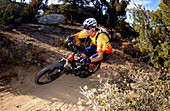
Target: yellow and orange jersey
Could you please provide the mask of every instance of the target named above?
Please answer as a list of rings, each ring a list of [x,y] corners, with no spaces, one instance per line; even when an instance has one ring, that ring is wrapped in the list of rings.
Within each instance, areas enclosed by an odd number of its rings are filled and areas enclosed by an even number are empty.
[[[96,37],[99,32],[100,31],[95,31],[94,35],[92,36],[90,36],[90,38],[93,44],[97,46],[97,52],[103,53],[104,51],[109,54],[110,52],[111,54],[112,48],[112,47],[109,41],[109,40],[108,36],[104,33],[100,33],[97,39],[97,43],[96,41]],[[87,37],[86,32],[86,30],[82,30],[82,31],[77,33],[77,35],[79,39],[86,38]]]

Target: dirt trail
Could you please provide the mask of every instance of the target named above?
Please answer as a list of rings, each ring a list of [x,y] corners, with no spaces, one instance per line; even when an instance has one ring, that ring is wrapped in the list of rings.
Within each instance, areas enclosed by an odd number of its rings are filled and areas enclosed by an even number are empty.
[[[46,85],[36,85],[34,82],[35,75],[42,69],[37,66],[32,66],[28,68],[24,67],[16,66],[11,66],[9,72],[15,72],[18,74],[18,78],[13,78],[9,84],[5,86],[0,86],[0,111],[33,111],[40,110],[47,111],[45,110],[52,111],[69,111],[82,110],[83,108],[77,105],[78,98],[82,98],[84,96],[80,94],[80,88],[86,85],[90,88],[93,88],[97,86],[99,82],[99,80],[97,77],[98,74],[105,78],[110,77],[114,80],[114,79],[118,79],[120,75],[116,72],[122,68],[127,68],[128,66],[125,61],[133,62],[137,62],[131,58],[127,55],[123,53],[119,50],[121,43],[117,42],[113,42],[113,49],[111,57],[103,63],[100,70],[91,76],[87,78],[78,78],[73,75],[69,74],[68,75],[64,74],[59,78],[51,83]],[[8,32],[1,31],[1,33],[11,36],[11,39],[14,39],[19,42],[23,42],[27,44],[31,43],[32,44],[42,48],[46,51],[45,55],[46,57],[47,65],[55,63],[56,58],[61,58],[62,56],[66,56],[71,52],[60,49],[55,42],[58,38],[62,37],[62,33],[61,35],[48,34],[45,35],[40,33],[37,29],[42,27],[36,25],[32,25],[32,29],[27,31],[26,30],[22,31]],[[56,32],[57,34],[57,31],[62,32],[70,31],[74,31],[68,28],[70,27],[64,28],[60,27]]]
[[[52,83],[45,85],[37,85],[34,83],[34,79],[35,75],[41,69],[34,66],[31,66],[29,69],[25,68],[18,67],[14,67],[14,69],[11,69],[19,74],[19,80],[12,80],[9,86],[9,87],[2,91],[0,95],[1,97],[0,105],[0,109],[3,111],[14,111],[18,110],[18,111],[39,110],[50,110],[54,111],[59,110],[69,110],[67,111],[74,110],[82,110],[76,104],[79,97],[83,97],[82,96],[79,92],[80,92],[80,86],[82,87],[85,85],[93,86],[97,85],[97,81],[98,81],[96,77],[92,77],[84,79],[79,78],[74,76],[75,75],[63,75]],[[22,73],[24,73],[24,77],[22,77]]]

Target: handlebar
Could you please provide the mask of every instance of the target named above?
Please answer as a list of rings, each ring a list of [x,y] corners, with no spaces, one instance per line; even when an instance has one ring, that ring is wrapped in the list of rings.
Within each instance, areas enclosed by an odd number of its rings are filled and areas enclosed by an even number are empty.
[[[78,52],[77,51],[72,41],[73,41],[74,37],[75,36],[67,36],[67,38],[65,42],[74,49],[73,50],[74,54],[78,53],[77,54],[77,56],[80,61],[78,62],[83,63],[84,63],[83,58],[83,56]]]
[[[65,42],[68,43],[73,41],[74,37],[75,36],[67,36],[67,38]]]
[[[75,36],[67,36],[67,38],[65,42],[70,46],[73,48],[73,51],[76,55],[77,51],[72,41],[73,41],[74,37]]]
[[[65,42],[70,46],[73,46],[74,48],[74,45],[72,41],[67,38]]]

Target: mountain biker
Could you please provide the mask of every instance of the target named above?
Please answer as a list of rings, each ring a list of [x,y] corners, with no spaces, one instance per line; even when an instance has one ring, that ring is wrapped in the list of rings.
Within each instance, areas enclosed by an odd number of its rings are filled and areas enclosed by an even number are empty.
[[[80,39],[88,37],[90,37],[91,41],[92,41],[92,45],[91,45],[84,50],[81,55],[84,57],[84,61],[85,63],[89,63],[89,69],[90,70],[86,71],[86,75],[89,75],[92,71],[93,67],[94,69],[94,64],[92,63],[97,62],[99,62],[103,60],[105,58],[111,53],[112,49],[111,43],[109,41],[108,35],[105,33],[99,33],[100,29],[100,27],[97,27],[97,20],[94,18],[88,18],[83,22],[82,27],[85,29],[75,34],[72,39],[76,38]]]

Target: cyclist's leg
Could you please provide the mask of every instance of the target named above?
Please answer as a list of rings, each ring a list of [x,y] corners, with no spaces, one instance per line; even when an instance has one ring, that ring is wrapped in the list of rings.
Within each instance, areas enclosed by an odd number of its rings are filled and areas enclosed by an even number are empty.
[[[96,53],[97,53],[96,50],[97,49],[96,45],[92,45],[88,47],[82,52],[82,54],[81,55],[85,58],[89,58]],[[93,68],[94,67],[93,63],[90,63],[89,65],[90,69],[94,69]],[[85,75],[89,75],[89,71],[87,71],[86,70]],[[91,68],[91,67],[92,67],[92,68]]]
[[[86,54],[82,52],[81,55],[84,57],[82,58],[87,58]]]
[[[105,52],[103,53],[103,59],[100,61],[99,62],[102,62],[109,54]],[[93,70],[94,67],[94,64],[92,63],[89,64],[89,70]],[[98,52],[94,54],[90,58],[94,58],[98,56]],[[98,63],[98,62],[97,63]]]
[[[94,63],[91,62],[89,65],[89,71],[93,70],[94,66]],[[94,54],[89,58],[94,58],[98,56],[98,52],[94,53],[96,54]]]

